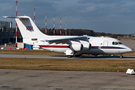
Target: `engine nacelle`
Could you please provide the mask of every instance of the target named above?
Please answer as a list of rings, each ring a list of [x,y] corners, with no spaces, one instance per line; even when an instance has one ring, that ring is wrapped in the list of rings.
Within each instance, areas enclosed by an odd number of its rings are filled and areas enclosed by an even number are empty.
[[[77,51],[81,51],[83,49],[83,45],[79,42],[73,42],[75,43],[72,42],[70,46],[69,46],[71,50]]]
[[[91,44],[87,43],[84,43],[83,46],[83,50],[90,50],[91,48]]]
[[[83,46],[83,50],[90,50],[91,48],[91,44],[87,41],[80,40],[80,41]]]

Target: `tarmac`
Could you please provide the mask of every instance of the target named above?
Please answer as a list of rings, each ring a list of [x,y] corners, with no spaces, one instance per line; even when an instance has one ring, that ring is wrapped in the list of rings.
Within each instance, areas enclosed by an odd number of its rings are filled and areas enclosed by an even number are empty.
[[[92,72],[74,71],[52,71],[34,70],[4,70],[0,69],[0,90],[135,90],[135,75],[126,75],[126,73],[107,72]]]
[[[129,47],[134,50],[135,50],[135,40],[127,40],[121,39],[123,40],[120,40],[123,44]]]
[[[75,57],[69,58],[65,55],[25,55],[11,54],[0,54],[0,58],[26,58],[24,59],[31,58],[35,58],[39,59],[37,58],[44,59],[82,59],[97,60],[135,60],[135,56],[125,56],[122,58],[121,58],[118,56],[99,56],[95,57],[95,56],[84,55],[80,57]]]

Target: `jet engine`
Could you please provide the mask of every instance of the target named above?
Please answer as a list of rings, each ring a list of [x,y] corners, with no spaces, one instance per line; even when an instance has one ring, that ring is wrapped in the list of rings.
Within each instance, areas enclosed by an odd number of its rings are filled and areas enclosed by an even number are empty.
[[[83,50],[90,50],[91,48],[91,44],[87,41],[80,40],[80,41],[83,46]]]
[[[83,45],[79,42],[72,41],[72,42],[69,47],[71,50],[76,51],[81,51],[83,49]]]

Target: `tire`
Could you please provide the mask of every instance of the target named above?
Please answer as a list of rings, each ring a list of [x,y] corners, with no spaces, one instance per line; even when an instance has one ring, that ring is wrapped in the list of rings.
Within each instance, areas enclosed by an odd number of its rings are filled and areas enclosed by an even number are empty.
[[[79,55],[75,55],[75,57],[81,57],[82,55],[83,54]]]
[[[74,57],[69,55],[66,57],[70,58]]]

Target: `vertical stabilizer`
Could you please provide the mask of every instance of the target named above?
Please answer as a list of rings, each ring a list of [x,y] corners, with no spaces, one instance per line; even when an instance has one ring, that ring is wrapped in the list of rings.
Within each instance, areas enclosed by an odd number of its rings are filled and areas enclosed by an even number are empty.
[[[23,38],[23,42],[29,44],[31,44],[32,46],[33,42],[43,39],[42,40],[48,35],[43,34],[37,27],[30,17],[28,16],[24,16],[10,17],[6,16],[5,18],[15,18],[16,21],[20,31]]]

